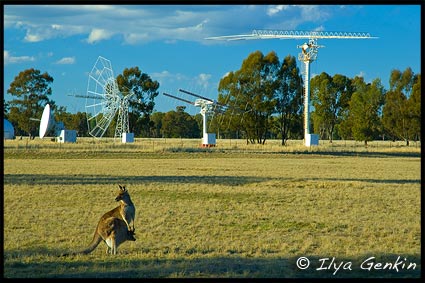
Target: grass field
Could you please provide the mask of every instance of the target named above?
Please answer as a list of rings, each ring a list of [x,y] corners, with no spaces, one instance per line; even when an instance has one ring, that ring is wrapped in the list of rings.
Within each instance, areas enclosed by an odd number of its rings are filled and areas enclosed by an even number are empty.
[[[130,145],[105,141],[81,140],[75,144],[59,144],[44,140],[23,140],[4,142],[4,277],[12,278],[59,277],[123,277],[146,278],[169,277],[270,277],[299,278],[312,277],[419,277],[421,272],[421,168],[420,145],[403,146],[403,142],[370,142],[367,149],[360,143],[341,141],[310,148],[303,147],[301,142],[291,141],[287,147],[280,146],[278,141],[269,141],[265,146],[247,145],[242,141],[230,140],[218,141],[216,148],[202,149],[198,147],[199,140],[139,139]],[[105,255],[106,246],[102,242],[93,253],[84,256],[56,257],[61,253],[84,248],[89,244],[100,216],[117,205],[114,200],[119,184],[126,184],[136,208],[136,242],[127,242],[120,246],[118,256]],[[298,268],[296,262],[304,264],[299,257],[307,257],[311,265],[305,269]]]

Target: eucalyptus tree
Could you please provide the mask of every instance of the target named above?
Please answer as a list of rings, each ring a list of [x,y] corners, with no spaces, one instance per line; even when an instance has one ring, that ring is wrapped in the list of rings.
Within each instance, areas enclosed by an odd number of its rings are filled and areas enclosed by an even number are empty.
[[[311,95],[314,108],[312,115],[313,122],[316,132],[320,132],[322,137],[327,136],[330,142],[332,143],[335,128],[341,121],[342,117],[346,116],[350,99],[352,94],[351,80],[344,75],[336,74],[332,77],[323,71],[321,74],[311,79]]]
[[[277,126],[282,140],[282,145],[285,145],[287,140],[289,137],[290,130],[294,128],[294,117],[301,115],[303,104],[302,100],[303,86],[302,88],[303,83],[302,76],[298,67],[297,66],[295,57],[289,55],[284,58],[279,70],[278,73],[275,97],[276,105],[275,109]],[[302,127],[300,129],[302,133]]]
[[[200,138],[200,130],[197,122],[194,117],[187,113],[184,106],[178,106],[175,111],[170,111],[165,114],[162,119],[162,123],[161,132],[162,136],[168,138]]]
[[[376,79],[371,83],[365,83],[363,77],[355,77],[353,80],[354,92],[349,103],[349,116],[352,134],[355,140],[360,141],[364,141],[366,147],[367,146],[367,142],[375,139],[380,132],[381,124],[380,116],[385,96],[385,90],[381,83],[380,79]]]
[[[150,115],[150,119],[153,123],[153,125],[151,129],[151,136],[155,138],[157,138],[162,137],[161,130],[162,125],[162,121],[165,115],[165,113],[161,112],[153,112],[151,116]]]
[[[158,95],[159,82],[152,80],[148,74],[144,73],[137,67],[133,67],[131,68],[125,68],[122,74],[117,76],[117,82],[120,92],[126,95],[133,93],[135,97],[129,100],[129,122],[131,131],[134,132],[135,136],[140,136],[141,133],[149,134],[150,130],[153,126],[153,122],[150,121],[150,115],[152,114],[155,104],[154,100]]]
[[[59,121],[63,122],[65,128],[70,129],[74,129],[77,131],[77,135],[81,137],[85,136],[89,136],[86,114],[85,112],[78,112],[73,114],[68,112],[66,112],[66,108],[62,106],[61,106],[57,108],[56,115],[56,119]]]
[[[421,74],[416,74],[410,95],[408,99],[408,105],[410,121],[410,138],[416,140],[420,140],[421,134]]]
[[[387,93],[383,110],[383,114],[382,121],[385,128],[389,133],[395,137],[405,140],[407,145],[409,145],[409,139],[415,138],[420,130],[420,78],[412,72],[411,68],[406,68],[405,72],[396,69],[391,71],[390,78],[390,89]]]
[[[226,76],[221,79],[218,90],[219,94],[218,101],[228,106],[226,115],[230,126],[233,130],[243,129],[247,143],[265,143],[271,122],[271,118],[274,111],[276,102],[274,99],[278,77],[279,65],[279,60],[277,54],[272,51],[265,56],[259,51],[255,51],[244,60],[240,69],[234,72],[229,72]]]
[[[55,102],[48,97],[52,94],[52,90],[49,84],[53,83],[53,78],[47,72],[41,73],[42,71],[32,68],[20,72],[14,79],[7,92],[14,97],[9,103],[9,112],[8,119],[16,125],[18,134],[22,134],[26,133],[31,136],[36,136],[39,125],[37,122],[30,120],[30,118],[41,118],[44,107],[47,103],[51,105],[51,109],[56,109]]]

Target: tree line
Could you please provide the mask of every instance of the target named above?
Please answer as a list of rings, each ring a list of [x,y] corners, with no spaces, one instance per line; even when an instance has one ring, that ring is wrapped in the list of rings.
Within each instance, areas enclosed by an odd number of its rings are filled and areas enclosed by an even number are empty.
[[[389,79],[390,90],[385,90],[379,77],[369,83],[359,76],[352,78],[339,74],[332,76],[324,72],[311,79],[311,128],[322,140],[351,139],[367,142],[378,139],[404,140],[408,146],[410,140],[420,140],[421,124],[421,74],[415,74],[409,67],[402,71],[395,69],[391,71]],[[208,132],[215,132],[219,138],[244,138],[247,142],[264,144],[267,139],[281,139],[283,146],[288,139],[303,139],[303,77],[294,56],[288,55],[281,62],[274,51],[265,55],[256,50],[244,59],[239,70],[229,72],[220,80],[218,88],[218,107],[210,117],[208,124]],[[117,76],[118,87],[124,96],[130,89],[136,96],[136,100],[131,101],[129,107],[129,118],[130,130],[137,137],[198,138],[202,135],[202,114],[191,115],[185,112],[185,106],[179,106],[174,110],[165,113],[154,111],[155,99],[159,94],[159,83],[136,67],[124,69],[123,73]],[[46,72],[34,69],[27,69],[17,75],[7,91],[14,99],[4,102],[4,116],[15,126],[15,135],[28,135],[33,137],[37,134],[39,123],[30,119],[41,116],[45,104],[49,103],[55,114],[56,120],[62,121],[67,129],[76,129],[79,136],[88,136],[86,112],[68,113],[66,107],[58,106],[49,97],[52,93],[51,85],[53,78]],[[114,118],[105,136],[113,136],[116,122]]]

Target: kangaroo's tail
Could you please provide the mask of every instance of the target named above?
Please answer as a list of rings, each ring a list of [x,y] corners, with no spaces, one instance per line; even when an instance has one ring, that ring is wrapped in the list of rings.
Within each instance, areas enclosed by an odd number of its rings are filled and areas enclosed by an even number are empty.
[[[102,238],[96,231],[93,237],[93,239],[92,241],[87,248],[81,251],[68,253],[61,254],[60,256],[65,256],[83,254],[88,254],[92,252],[99,244],[103,239]]]

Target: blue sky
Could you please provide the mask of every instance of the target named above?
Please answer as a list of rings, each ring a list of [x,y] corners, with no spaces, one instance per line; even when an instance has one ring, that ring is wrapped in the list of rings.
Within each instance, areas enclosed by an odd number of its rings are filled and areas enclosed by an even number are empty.
[[[100,55],[111,61],[115,76],[122,73],[123,69],[137,66],[155,80],[160,81],[159,95],[156,99],[155,111],[167,112],[182,104],[190,114],[197,114],[200,109],[162,95],[163,91],[191,100],[178,91],[179,87],[213,99],[217,98],[218,81],[228,72],[238,70],[250,53],[259,50],[264,54],[275,51],[281,60],[288,55],[298,56],[298,47],[306,40],[255,40],[230,42],[205,40],[206,37],[242,34],[249,34],[255,29],[366,32],[380,38],[363,40],[343,39],[320,39],[317,43],[326,47],[319,49],[318,58],[310,66],[312,76],[325,72],[331,75],[339,73],[351,77],[362,75],[367,82],[379,77],[387,90],[390,72],[394,69],[404,70],[410,66],[414,73],[420,73],[421,50],[420,5],[176,5],[8,5],[4,7],[4,94],[6,101],[12,99],[7,93],[10,84],[21,71],[32,68],[48,73],[55,79],[51,85],[53,92],[51,97],[58,105],[66,107],[68,112],[85,111],[85,99],[73,97],[68,94],[87,94],[88,74]]]

